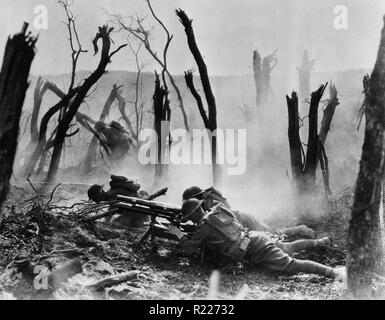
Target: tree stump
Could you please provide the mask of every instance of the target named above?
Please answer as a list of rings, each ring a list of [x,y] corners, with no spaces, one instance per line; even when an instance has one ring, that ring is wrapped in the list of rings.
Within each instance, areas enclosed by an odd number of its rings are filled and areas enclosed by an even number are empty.
[[[10,186],[9,180],[12,174],[13,166],[17,145],[17,139],[19,131],[19,123],[23,104],[28,86],[28,78],[32,61],[35,55],[35,45],[37,38],[32,37],[30,33],[26,33],[29,25],[25,22],[22,31],[14,36],[8,39],[5,50],[2,67],[0,75],[0,166],[0,226],[2,221],[1,206],[8,194]]]

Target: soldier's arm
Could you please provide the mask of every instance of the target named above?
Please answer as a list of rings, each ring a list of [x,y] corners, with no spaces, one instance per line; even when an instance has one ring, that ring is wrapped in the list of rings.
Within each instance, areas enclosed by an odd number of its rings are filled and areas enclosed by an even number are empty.
[[[271,234],[276,234],[276,233],[275,229],[265,223],[261,220],[254,217],[249,214],[243,213],[239,211],[233,211],[234,214],[240,223],[246,228],[251,231],[263,231],[273,233]]]
[[[177,236],[179,240],[179,244],[182,250],[188,254],[192,254],[198,251],[199,248],[203,242],[205,238],[205,234],[203,228],[201,227],[197,227],[196,231],[189,237],[185,235],[184,235],[178,228],[179,232],[172,232]]]
[[[226,198],[222,195],[223,194],[213,187],[208,188],[210,189],[205,190],[207,191],[203,194],[203,198],[212,198],[210,199],[216,202],[219,202],[223,204],[229,209],[232,207],[230,205]]]
[[[112,201],[116,199],[117,193],[111,189],[106,192],[105,193],[106,197],[105,201]]]

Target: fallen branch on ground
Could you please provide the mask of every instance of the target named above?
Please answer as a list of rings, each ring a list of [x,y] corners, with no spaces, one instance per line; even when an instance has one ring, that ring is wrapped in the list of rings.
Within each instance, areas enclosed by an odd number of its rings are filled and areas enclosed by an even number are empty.
[[[137,278],[139,271],[130,271],[123,274],[108,277],[97,282],[91,285],[86,286],[86,288],[92,291],[98,291],[114,286],[118,285],[125,282],[130,281]]]

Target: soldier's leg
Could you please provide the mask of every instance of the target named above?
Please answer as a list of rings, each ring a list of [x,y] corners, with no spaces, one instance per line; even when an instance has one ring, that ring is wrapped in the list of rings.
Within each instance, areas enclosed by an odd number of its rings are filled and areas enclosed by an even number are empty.
[[[315,274],[327,277],[334,278],[338,276],[338,271],[334,268],[313,261],[307,260],[301,260],[293,258],[288,255],[278,248],[276,247],[272,254],[267,262],[263,263],[263,266],[271,270],[283,272],[289,274],[295,274],[300,272],[310,274]]]
[[[271,233],[274,234],[276,233],[275,230],[265,223],[259,219],[255,218],[254,216],[237,211],[234,212],[237,218],[241,223],[246,228],[251,231],[266,231]]]
[[[313,240],[304,239],[302,240],[298,240],[291,242],[286,242],[278,241],[276,242],[276,246],[285,252],[289,254],[292,254],[297,253],[303,250],[306,250],[314,248],[321,245],[325,245],[330,243],[330,239],[326,237],[321,239]]]
[[[280,232],[290,237],[296,237],[309,238],[314,239],[315,237],[315,232],[310,228],[305,225],[300,225],[298,226],[285,228],[279,229],[279,233]]]
[[[261,265],[272,270],[292,274],[300,272],[317,274],[329,277],[336,277],[337,274],[333,268],[308,260],[299,260],[293,258],[273,243],[268,241],[262,237],[252,237],[246,257],[250,262]]]
[[[309,274],[317,274],[323,276],[334,278],[338,275],[335,269],[331,267],[312,261],[308,260],[304,260],[294,259],[288,264],[284,271],[290,274],[293,274],[301,272]]]

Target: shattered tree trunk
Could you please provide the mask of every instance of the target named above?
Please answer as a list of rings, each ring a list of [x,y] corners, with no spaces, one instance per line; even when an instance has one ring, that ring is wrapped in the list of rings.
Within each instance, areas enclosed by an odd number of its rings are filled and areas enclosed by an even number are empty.
[[[323,112],[323,116],[319,133],[319,139],[323,146],[324,145],[325,145],[326,140],[334,115],[336,108],[339,104],[339,100],[338,99],[336,86],[331,81],[329,88],[329,99],[327,104]]]
[[[262,79],[262,60],[260,55],[258,51],[254,49],[253,56],[253,70],[254,80],[256,91],[256,105],[258,108],[261,104],[262,86],[261,87]]]
[[[50,89],[57,95],[62,99],[59,102],[50,108],[44,115],[40,123],[39,133],[39,137],[38,142],[34,150],[25,165],[23,169],[23,177],[27,177],[33,174],[37,163],[40,159],[45,162],[44,157],[45,159],[46,150],[48,125],[50,120],[55,114],[68,105],[77,92],[78,88],[70,90],[71,91],[67,94],[62,95],[62,91],[55,86],[56,85],[51,84]]]
[[[292,92],[291,97],[286,96],[288,111],[288,132],[291,166],[292,176],[296,191],[298,196],[309,194],[315,190],[316,182],[316,170],[321,148],[318,133],[318,107],[324,91],[327,85],[328,84],[319,86],[319,89],[312,93],[309,114],[309,128],[307,150],[305,155],[299,133],[300,124],[299,126],[298,97],[296,92]],[[326,124],[323,130],[330,127],[330,123],[325,120],[322,121]],[[327,131],[325,137],[326,140]],[[327,123],[329,127],[326,126]]]
[[[35,88],[34,95],[34,102],[32,115],[31,120],[31,139],[26,149],[27,150],[27,154],[25,158],[26,163],[23,167],[22,171],[26,171],[26,167],[31,167],[32,156],[36,147],[39,143],[40,137],[38,126],[38,119],[41,107],[42,101],[46,92],[49,90],[55,94],[61,99],[63,99],[65,95],[56,85],[49,81],[44,81],[39,77]],[[49,151],[45,147],[40,156],[40,162],[39,167],[36,173],[38,175],[43,169],[46,162],[47,152]],[[29,174],[33,174],[30,171]]]
[[[305,99],[305,98],[310,96],[311,78],[311,72],[313,67],[315,63],[315,60],[309,60],[308,50],[304,50],[302,58],[302,63],[300,67],[297,67],[297,70],[299,78],[299,95],[300,99]],[[304,107],[308,105],[305,103],[301,102],[299,108],[300,106],[300,114],[302,114],[306,113],[306,108]]]
[[[38,121],[38,117],[40,112],[42,101],[45,94],[49,87],[48,83],[47,81],[43,81],[41,77],[38,77],[35,88],[34,93],[34,100],[32,112],[31,116],[30,129],[30,134],[31,138],[30,141],[25,149],[24,162],[28,163],[35,148],[38,143],[39,139]],[[25,169],[25,164],[22,167],[22,171]]]
[[[325,85],[321,85],[318,90],[314,91],[311,95],[311,99],[309,111],[309,128],[307,148],[305,164],[304,169],[304,177],[305,189],[309,192],[314,191],[316,184],[316,171],[318,156],[319,145],[318,136],[318,113],[319,103],[326,88],[327,84]]]
[[[48,156],[48,152],[53,146],[53,140],[55,132],[56,131],[54,131],[49,139],[46,143],[42,152],[40,156],[39,165],[35,173],[36,176],[38,176],[43,172],[46,165]],[[66,96],[66,94],[52,82],[49,82],[48,85],[49,85],[49,89],[61,99],[64,99]],[[68,105],[69,104],[64,104],[62,108],[60,110],[58,118],[59,122],[61,120],[65,110]]]
[[[289,145],[290,155],[291,167],[293,182],[297,191],[302,190],[303,186],[302,185],[303,166],[302,157],[302,148],[301,141],[299,133],[299,123],[298,104],[298,100],[297,93],[293,91],[290,98],[288,95],[286,96],[288,111],[288,131]]]
[[[159,62],[163,69],[162,76],[164,88],[169,94],[166,82],[165,74],[167,74],[169,80],[176,93],[179,104],[179,108],[181,109],[185,128],[189,133],[190,131],[187,114],[186,113],[182,96],[178,86],[177,85],[174,78],[169,71],[167,65],[167,54],[171,41],[173,37],[169,32],[162,21],[158,18],[153,9],[150,1],[146,0],[146,1],[154,19],[158,22],[166,33],[167,39],[164,49],[163,54],[163,63],[158,58],[154,59]],[[147,50],[153,52],[150,49],[148,44],[145,44]]]
[[[371,285],[375,275],[383,275],[383,257],[379,211],[381,199],[381,193],[384,169],[384,146],[385,114],[385,24],[381,36],[381,40],[376,62],[369,83],[369,89],[366,94],[365,109],[365,119],[366,127],[359,172],[357,181],[348,235],[348,257],[347,261],[348,275],[348,288],[356,298],[370,297]]]
[[[134,130],[131,122],[126,112],[126,102],[124,98],[122,97],[121,92],[118,92],[117,95],[118,107],[123,119],[124,120],[131,135],[134,140],[138,143],[139,129],[140,125],[139,124],[139,118],[137,114],[137,118],[136,122],[137,128],[136,133]]]
[[[272,54],[268,55],[263,59],[262,64],[262,93],[261,100],[262,104],[266,103],[268,99],[269,93],[270,90],[271,92],[271,86],[270,82],[272,70],[273,70],[278,60],[276,56],[277,49]]]
[[[29,145],[27,146],[27,150],[31,150],[35,147],[38,142],[39,137],[38,122],[38,117],[39,115],[42,102],[44,96],[49,87],[47,82],[45,80],[44,82],[40,76],[37,81],[36,86],[34,92],[34,100],[33,109],[31,117],[30,129],[31,139]]]
[[[104,74],[107,66],[111,61],[111,57],[126,45],[122,45],[118,49],[111,53],[110,52],[111,44],[110,33],[114,30],[106,25],[100,27],[93,41],[96,56],[99,50],[97,44],[98,40],[101,39],[102,43],[101,55],[99,63],[95,71],[92,72],[90,76],[85,79],[83,83],[79,88],[72,102],[63,116],[62,120],[59,122],[57,132],[54,141],[54,146],[46,180],[47,183],[51,183],[55,181],[63,149],[63,145],[66,137],[67,132],[77,112],[87,95],[89,91]]]
[[[323,178],[325,192],[327,196],[331,196],[332,194],[330,186],[328,160],[325,149],[325,145],[327,136],[333,119],[336,108],[339,104],[336,86],[331,81],[329,88],[329,99],[327,104],[323,112],[323,117],[321,122],[321,126],[318,137],[319,137],[319,145],[318,156],[320,164],[322,174]]]
[[[278,60],[276,55],[277,49],[273,53],[266,56],[262,60],[261,56],[258,51],[259,50],[254,50],[253,55],[253,69],[254,79],[256,90],[256,102],[257,108],[266,104],[271,86],[270,83],[271,73],[276,65]],[[258,115],[263,115],[262,113]]]
[[[182,114],[185,128],[189,133],[190,131],[189,124],[181,92],[174,78],[171,74],[168,69],[167,62],[167,57],[169,48],[173,37],[165,25],[161,20],[156,14],[151,4],[151,0],[146,0],[146,2],[153,18],[154,18],[164,31],[166,35],[166,41],[160,58],[157,53],[152,49],[150,41],[150,35],[153,30],[146,30],[143,25],[143,21],[146,19],[135,19],[137,23],[135,27],[131,27],[125,26],[119,18],[117,20],[119,26],[126,30],[140,41],[144,46],[147,51],[153,58],[162,68],[162,79],[163,85],[168,92],[165,75],[166,75],[175,91]],[[137,66],[139,65],[137,60]],[[139,133],[137,131],[137,136]],[[137,59],[137,53],[136,56]]]
[[[54,139],[56,132],[56,128],[52,133],[50,138],[49,139],[46,143],[42,152],[40,156],[39,165],[37,169],[34,173],[38,177],[43,171],[46,165],[48,156],[48,151],[53,148],[54,144]],[[61,99],[63,99],[66,97],[66,93],[65,93],[58,87],[52,82],[48,82],[48,86],[49,88],[55,95]],[[63,106],[60,110],[58,118],[59,123],[64,115],[68,105],[63,105]],[[74,130],[76,131],[72,134],[65,136],[68,137],[72,136],[79,132],[79,128],[78,130]],[[70,92],[69,95],[71,95]]]
[[[191,52],[197,64],[203,89],[205,95],[208,108],[208,117],[205,111],[202,112],[197,99],[198,106],[206,128],[211,134],[211,153],[213,177],[213,185],[220,188],[221,182],[221,168],[219,164],[217,164],[217,139],[216,135],[217,123],[217,110],[215,98],[211,87],[207,67],[198,47],[196,41],[192,25],[192,21],[183,10],[179,9],[176,13],[185,29],[188,44]],[[193,92],[194,97],[197,96]]]
[[[98,138],[94,135],[93,135],[89,145],[85,159],[85,161],[84,166],[85,164],[84,172],[87,173],[91,172],[92,166],[92,165],[96,163],[97,148],[98,142]],[[110,93],[110,94],[105,103],[98,121],[104,122],[110,112],[110,109],[114,101],[117,97],[118,92],[117,94],[118,89],[117,85],[114,85]]]
[[[155,177],[154,182],[153,189],[156,190],[161,186],[167,184],[168,176],[168,165],[167,160],[169,149],[167,145],[169,143],[168,138],[170,137],[169,128],[170,121],[171,117],[171,111],[169,105],[168,95],[167,91],[161,86],[159,76],[156,72],[155,75],[155,89],[153,99],[154,123],[154,129],[156,134],[157,142],[157,154],[155,168]]]
[[[0,75],[0,168],[0,226],[3,219],[1,207],[8,194],[10,185],[10,180],[12,173],[14,160],[17,147],[17,139],[19,131],[19,122],[26,92],[28,87],[28,78],[31,65],[35,55],[35,46],[36,38],[31,37],[30,34],[25,34],[29,25],[25,23],[21,32],[8,39],[5,50],[2,67]]]

